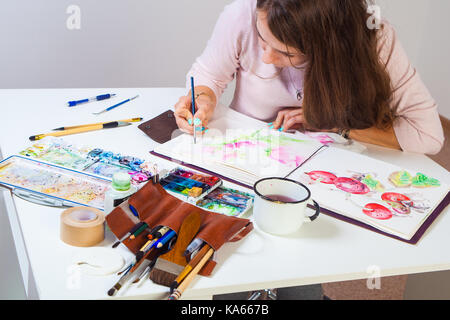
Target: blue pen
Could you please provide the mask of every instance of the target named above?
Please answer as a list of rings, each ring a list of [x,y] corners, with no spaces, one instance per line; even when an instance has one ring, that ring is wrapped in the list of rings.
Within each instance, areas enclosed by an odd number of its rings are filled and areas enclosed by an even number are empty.
[[[74,101],[70,101],[68,102],[68,106],[71,107],[81,104],[93,101],[99,101],[111,98],[115,96],[117,94],[104,94],[102,95],[98,95],[98,96],[86,99]]]
[[[138,95],[136,95],[136,96],[123,101],[115,105],[109,107],[104,110],[101,111],[96,113],[92,113],[95,115],[98,115],[105,112],[109,111],[121,105],[137,98],[138,97],[140,96]]]
[[[153,247],[160,248],[165,245],[168,241],[176,235],[175,231],[171,230],[170,231],[166,233],[163,237],[157,240],[152,246]]]
[[[195,121],[195,117],[194,117],[195,113],[195,100],[194,83],[194,79],[195,78],[191,77],[191,85],[192,103],[192,114],[194,118],[194,121],[193,119],[194,129],[194,135],[193,133],[194,140],[194,144],[196,144],[196,136]]]

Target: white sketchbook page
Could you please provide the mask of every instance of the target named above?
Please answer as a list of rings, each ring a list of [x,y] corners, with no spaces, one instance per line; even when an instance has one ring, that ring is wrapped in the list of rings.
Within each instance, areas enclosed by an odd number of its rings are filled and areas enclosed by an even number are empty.
[[[241,129],[227,130],[225,136],[219,130],[212,130],[202,137],[197,137],[197,143],[193,144],[193,137],[189,135],[182,135],[156,148],[156,152],[187,163],[195,165],[244,183],[248,185],[252,185],[261,178],[274,176],[279,177],[284,177],[298,166],[323,145],[309,137],[278,132],[265,127],[259,130],[251,129]]]
[[[438,177],[431,177],[440,180],[440,187],[422,188],[409,187],[403,188],[395,187],[389,180],[389,175],[404,169],[385,162],[370,158],[366,156],[334,148],[330,148],[315,156],[314,159],[303,166],[291,177],[308,185],[312,193],[313,198],[324,208],[340,214],[360,221],[381,230],[408,240],[412,237],[426,219],[449,192],[449,186]],[[332,173],[339,177],[351,177],[357,173],[369,173],[384,186],[384,191],[373,191],[365,195],[350,194],[339,189],[334,185],[311,181],[307,173],[313,171],[324,171]],[[363,213],[364,206],[370,203],[376,203],[384,206],[393,212],[392,207],[381,198],[383,194],[388,192],[401,194],[409,197],[417,206],[424,205],[429,207],[422,212],[412,209],[410,214],[394,215],[389,220],[378,220]],[[425,174],[419,167],[416,171],[406,169],[413,177],[419,172]]]
[[[155,148],[154,152],[197,166],[202,167],[250,186],[262,177],[273,176],[284,176],[296,167],[291,165],[286,167],[278,163],[262,162],[255,161],[256,154],[248,150],[248,159],[244,159],[243,154],[241,154],[241,158],[237,158],[232,161],[223,161],[214,156],[204,154],[199,146],[192,146],[193,136],[184,135]],[[244,131],[250,133],[261,129],[269,131],[267,123],[247,116],[227,107],[219,105],[216,110],[212,120],[208,125],[208,133],[204,135],[208,139],[215,137],[219,140],[231,135],[238,136]],[[302,146],[298,146],[301,153],[305,156],[311,154],[321,146],[319,141],[323,141],[323,136],[327,140],[334,141],[333,146],[342,143],[337,135],[321,133],[315,133],[310,136],[304,134],[297,131],[297,132],[284,135],[302,140],[311,141],[308,147]],[[339,147],[362,153],[365,147],[359,144],[355,144],[351,146],[340,144]],[[197,135],[199,143],[201,143],[201,135]],[[280,134],[274,130],[272,134]],[[262,160],[267,160],[263,157],[258,157]],[[280,170],[275,169],[280,166],[286,168],[279,168]]]

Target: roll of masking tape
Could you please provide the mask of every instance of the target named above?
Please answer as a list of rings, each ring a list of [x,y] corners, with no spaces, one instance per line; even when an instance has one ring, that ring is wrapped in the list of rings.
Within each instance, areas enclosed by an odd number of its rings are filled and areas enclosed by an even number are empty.
[[[80,247],[88,247],[93,246],[104,240],[105,234],[105,229],[104,225],[105,217],[103,212],[97,209],[88,207],[74,207],[66,210],[61,214],[60,235],[61,240],[70,245]]]

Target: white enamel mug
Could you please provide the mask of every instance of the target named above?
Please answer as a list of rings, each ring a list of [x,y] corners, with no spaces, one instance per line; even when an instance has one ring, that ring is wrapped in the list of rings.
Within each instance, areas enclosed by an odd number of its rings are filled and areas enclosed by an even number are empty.
[[[320,208],[316,201],[311,199],[311,192],[306,186],[296,181],[284,178],[275,178],[267,178],[257,181],[254,186],[255,198],[253,213],[254,219],[259,228],[268,233],[279,235],[284,235],[292,233],[298,230],[304,222],[309,222],[313,221],[319,216]],[[315,208],[315,213],[311,216],[307,215],[307,204],[312,204]]]

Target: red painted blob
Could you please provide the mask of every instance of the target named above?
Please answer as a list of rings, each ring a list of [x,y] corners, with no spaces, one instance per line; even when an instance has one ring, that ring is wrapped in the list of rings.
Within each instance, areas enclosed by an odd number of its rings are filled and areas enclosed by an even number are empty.
[[[364,207],[363,212],[365,214],[369,216],[370,217],[380,220],[386,220],[391,219],[393,215],[389,209],[379,204],[375,203],[369,203]]]
[[[317,180],[322,183],[327,184],[334,184],[334,182],[337,178],[336,175],[333,174],[329,172],[321,171],[311,171],[313,172],[306,173],[311,179],[316,181]]]
[[[400,202],[406,201],[410,201],[410,198],[402,194],[390,192],[389,193],[385,193],[381,196],[382,200],[386,201],[397,202],[402,203]]]
[[[352,194],[366,194],[370,192],[370,190],[366,185],[355,179],[343,177],[339,177],[341,178],[337,178],[334,182],[335,186],[339,189]]]

